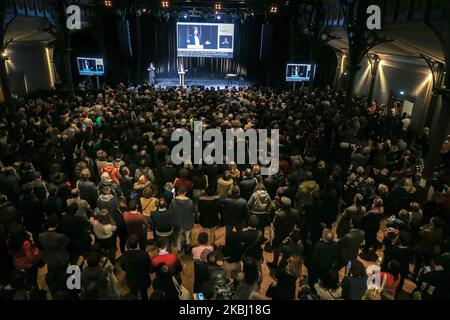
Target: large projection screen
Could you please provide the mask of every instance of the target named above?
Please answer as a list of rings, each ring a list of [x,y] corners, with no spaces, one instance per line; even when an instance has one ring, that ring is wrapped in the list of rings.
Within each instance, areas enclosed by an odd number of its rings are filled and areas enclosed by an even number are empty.
[[[204,23],[182,22],[177,22],[177,57],[201,57],[224,58],[233,58],[234,42],[234,24],[218,23]]]

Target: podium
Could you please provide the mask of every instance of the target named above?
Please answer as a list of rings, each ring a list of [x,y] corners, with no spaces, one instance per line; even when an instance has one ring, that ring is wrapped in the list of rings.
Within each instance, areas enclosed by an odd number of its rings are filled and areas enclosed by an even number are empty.
[[[184,87],[185,83],[185,73],[187,72],[183,71],[179,71],[178,73],[179,77],[179,85],[180,87]]]

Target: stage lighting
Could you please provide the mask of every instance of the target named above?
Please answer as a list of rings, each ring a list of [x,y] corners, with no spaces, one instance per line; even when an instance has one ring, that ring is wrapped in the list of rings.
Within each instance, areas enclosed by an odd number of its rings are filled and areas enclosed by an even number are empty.
[[[104,6],[109,8],[112,7],[112,0],[105,0],[104,2]]]
[[[400,95],[404,96],[405,94],[406,93],[402,90],[401,92],[400,90]]]
[[[168,8],[169,6],[169,1],[165,0],[164,2],[163,0],[161,6],[164,8]]]
[[[217,20],[221,20],[221,16],[219,15],[217,15],[216,18]]]
[[[184,19],[187,19],[188,17],[187,13],[186,15],[185,13],[183,16]]]
[[[275,14],[278,12],[278,7],[275,5],[274,5],[270,7],[270,13]]]
[[[221,9],[221,4],[220,3],[216,3],[214,7],[215,11],[220,11]]]

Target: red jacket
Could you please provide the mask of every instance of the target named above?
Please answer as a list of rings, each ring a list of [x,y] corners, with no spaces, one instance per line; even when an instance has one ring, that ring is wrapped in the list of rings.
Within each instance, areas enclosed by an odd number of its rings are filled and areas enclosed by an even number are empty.
[[[112,163],[107,163],[101,167],[101,173],[107,172],[110,176],[111,180],[117,184],[118,185],[120,185],[120,178],[121,176],[118,168]]]
[[[159,254],[151,259],[151,272],[155,272],[157,267],[162,264],[166,264],[173,276],[174,275],[175,275],[182,271],[182,266],[180,261],[175,254],[171,253],[162,253],[164,254]]]
[[[34,243],[29,240],[25,240],[23,244],[21,249],[15,252],[9,252],[13,259],[13,262],[16,268],[26,270],[32,267],[39,259],[40,254],[39,250]]]

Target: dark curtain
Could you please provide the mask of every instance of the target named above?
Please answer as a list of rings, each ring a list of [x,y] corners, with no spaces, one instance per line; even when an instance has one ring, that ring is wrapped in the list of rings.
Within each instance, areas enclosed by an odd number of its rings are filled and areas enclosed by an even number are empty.
[[[317,63],[317,67],[315,79],[314,81],[315,85],[322,88],[328,85],[333,86],[334,81],[336,73],[337,65],[337,61],[336,54],[330,46],[323,46],[320,52]]]
[[[143,72],[138,71],[142,80],[146,79],[146,70],[150,62],[154,62],[158,77],[177,77],[177,64],[182,63],[185,68],[189,70],[190,77],[208,79],[223,79],[227,73],[234,73],[247,79],[254,80],[257,76],[255,71],[263,67],[259,59],[260,33],[260,24],[256,23],[235,24],[235,32],[234,55],[232,59],[222,58],[207,58],[177,57],[176,21],[173,18],[168,21],[163,20],[150,16],[141,17],[141,39],[136,39],[136,45],[138,50],[142,50],[143,60]]]

